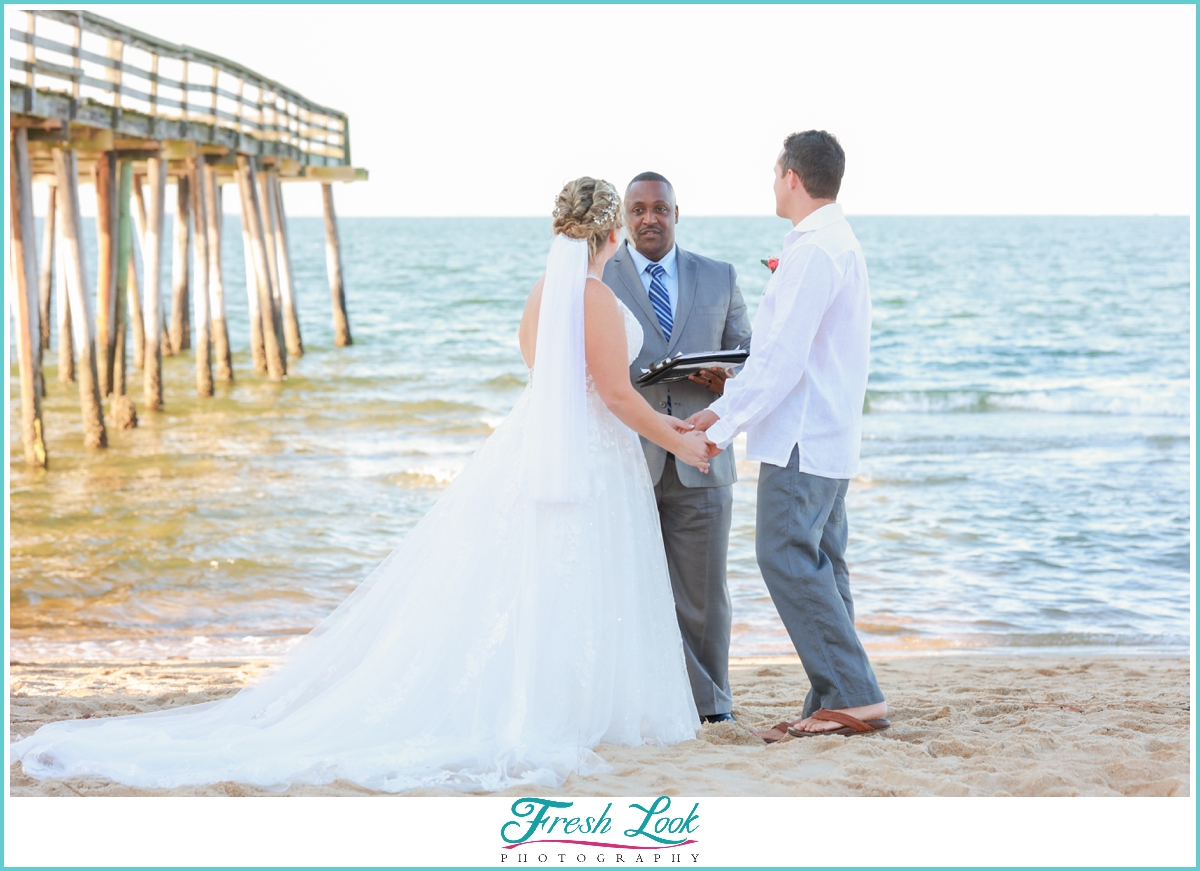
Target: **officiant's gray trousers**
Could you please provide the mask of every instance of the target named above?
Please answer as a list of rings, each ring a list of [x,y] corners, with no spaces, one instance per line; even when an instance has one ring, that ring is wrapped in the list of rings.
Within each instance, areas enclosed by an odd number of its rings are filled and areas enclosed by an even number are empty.
[[[729,650],[731,630],[731,604],[726,583],[727,554],[732,515],[732,486],[692,488],[683,486],[677,473],[675,456],[668,455],[660,480],[654,486],[678,621],[683,641],[687,669],[698,714],[705,716],[732,712],[732,697],[729,682]]]
[[[802,712],[807,717],[820,708],[837,709],[880,703],[884,698],[854,627],[854,610],[845,555],[848,533],[845,498],[849,482],[802,473],[798,469],[798,449],[794,448],[786,468],[762,462],[758,486],[756,545],[757,561],[773,601],[800,658],[811,685]]]

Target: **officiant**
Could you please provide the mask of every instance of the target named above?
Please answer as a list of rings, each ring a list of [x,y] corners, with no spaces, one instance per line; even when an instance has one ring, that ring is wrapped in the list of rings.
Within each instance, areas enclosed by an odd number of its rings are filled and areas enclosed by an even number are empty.
[[[682,250],[674,241],[679,212],[673,185],[659,173],[645,171],[629,182],[624,199],[627,238],[605,267],[604,281],[637,317],[644,333],[643,349],[629,370],[635,384],[645,369],[674,355],[749,347],[752,326],[731,264]],[[731,626],[731,604],[726,582],[728,545],[732,514],[732,484],[737,480],[733,445],[711,459],[709,472],[704,474],[642,438],[655,493],[690,683],[700,717],[709,723],[732,720],[732,698],[728,679]],[[705,370],[687,380],[637,387],[654,408],[683,420],[708,406],[723,390],[725,378],[722,370]]]

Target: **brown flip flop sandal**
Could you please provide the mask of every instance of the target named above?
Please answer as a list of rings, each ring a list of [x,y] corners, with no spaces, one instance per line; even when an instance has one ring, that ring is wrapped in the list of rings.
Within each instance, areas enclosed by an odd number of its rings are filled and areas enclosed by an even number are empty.
[[[883,719],[864,721],[844,713],[825,709],[821,709],[811,715],[813,719],[841,723],[843,728],[814,732],[794,729],[794,724],[788,726],[787,733],[795,737],[807,737],[827,735],[839,735],[848,736],[886,730],[891,726],[890,721]]]
[[[801,721],[797,720],[792,722],[782,722],[769,729],[763,730],[752,730],[752,734],[768,743],[775,743],[789,736],[791,726]]]

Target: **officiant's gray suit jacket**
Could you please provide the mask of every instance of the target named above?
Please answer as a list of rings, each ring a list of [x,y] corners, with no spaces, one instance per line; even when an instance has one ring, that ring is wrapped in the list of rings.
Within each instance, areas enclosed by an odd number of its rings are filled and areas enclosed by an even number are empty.
[[[637,317],[644,332],[643,348],[629,370],[634,384],[649,366],[677,354],[750,347],[751,325],[746,306],[736,281],[736,273],[732,265],[677,248],[678,280],[678,299],[670,342],[666,340],[625,241],[606,266],[603,280]],[[656,410],[667,413],[669,396],[672,417],[685,419],[710,405],[718,396],[691,380],[637,388]],[[731,446],[711,460],[708,475],[674,457],[680,483],[688,488],[730,486],[737,479],[734,451]],[[658,483],[668,455],[664,449],[643,438],[642,443],[652,480]]]

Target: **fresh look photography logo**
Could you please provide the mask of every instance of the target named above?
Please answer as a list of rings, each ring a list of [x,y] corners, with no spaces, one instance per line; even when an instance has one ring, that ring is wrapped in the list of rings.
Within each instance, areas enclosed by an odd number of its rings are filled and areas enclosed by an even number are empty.
[[[699,853],[684,849],[699,843],[695,836],[699,828],[699,803],[695,802],[686,813],[673,808],[669,796],[660,796],[647,806],[635,802],[619,812],[620,823],[614,821],[613,803],[609,802],[600,810],[576,808],[575,802],[532,797],[520,798],[510,808],[511,817],[500,826],[502,843],[501,864],[683,864],[699,864]]]

